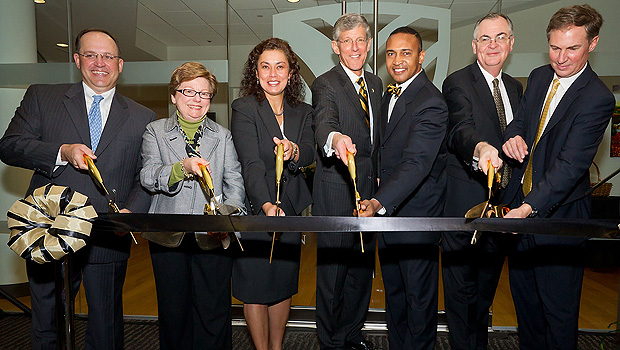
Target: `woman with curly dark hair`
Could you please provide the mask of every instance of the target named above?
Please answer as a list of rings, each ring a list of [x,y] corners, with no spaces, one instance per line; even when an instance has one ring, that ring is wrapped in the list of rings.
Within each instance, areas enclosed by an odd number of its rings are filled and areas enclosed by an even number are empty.
[[[233,102],[231,128],[234,143],[241,162],[247,197],[251,214],[271,216],[298,215],[311,203],[311,194],[299,169],[314,162],[314,148],[311,106],[303,102],[304,88],[296,56],[286,41],[275,37],[259,43],[251,52],[245,65],[241,89],[241,97]],[[244,302],[244,314],[257,350],[280,350],[285,328],[288,318],[292,295],[297,294],[300,253],[300,233],[284,233],[275,243],[272,262],[269,261],[273,233],[265,232],[241,232],[245,250],[235,261],[233,269],[233,296]],[[275,150],[278,144],[284,144],[284,169],[280,186],[280,207],[276,206]]]

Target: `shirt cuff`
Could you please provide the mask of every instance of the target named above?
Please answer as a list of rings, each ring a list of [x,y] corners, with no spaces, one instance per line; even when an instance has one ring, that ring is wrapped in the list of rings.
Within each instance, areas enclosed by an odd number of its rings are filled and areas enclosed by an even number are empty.
[[[387,212],[386,208],[383,206],[375,213],[378,215],[385,215]],[[371,198],[375,200],[377,199],[375,198]],[[378,200],[376,201],[380,203]]]
[[[331,131],[328,136],[325,144],[323,147],[324,152],[326,156],[327,157],[328,157],[332,156],[335,152],[335,151],[332,147],[332,143],[334,135],[337,134],[342,134],[336,131]]]
[[[62,161],[61,158],[61,148],[59,148],[56,159],[55,164],[54,171],[56,171],[60,166],[64,166],[68,164],[68,161]]]
[[[479,166],[479,157],[473,156],[471,166],[473,171],[480,171]]]

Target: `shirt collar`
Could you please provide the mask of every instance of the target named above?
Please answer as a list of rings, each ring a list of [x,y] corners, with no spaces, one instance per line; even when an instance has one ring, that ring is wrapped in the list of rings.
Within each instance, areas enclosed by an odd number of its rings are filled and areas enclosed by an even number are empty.
[[[402,94],[415,79],[418,75],[419,76],[423,69],[419,69],[421,70],[401,84],[396,84],[396,86],[401,88],[401,95],[399,96],[402,96]]]
[[[500,71],[497,77],[495,77],[492,75],[482,67],[478,61],[476,61],[483,75],[483,76],[487,82],[488,85],[491,86],[494,79],[498,79],[498,80],[500,84],[502,83],[502,79],[501,78],[503,70],[500,70]]]
[[[559,78],[555,72],[554,75],[554,79],[558,79],[560,84],[565,91],[569,89],[571,85],[575,82],[584,71],[588,65],[587,61],[585,66],[577,73],[572,76],[564,78]]]
[[[358,79],[361,77],[365,80],[364,75],[364,71],[362,68],[362,74],[359,76],[340,62],[340,64],[351,81],[355,84],[356,84]]]
[[[93,99],[93,95],[100,95],[102,96],[104,101],[109,101],[110,99],[109,98],[114,95],[116,88],[115,86],[111,89],[103,93],[99,94],[89,87],[86,83],[82,82],[82,84],[84,91],[85,96],[89,102],[90,103],[92,103]]]

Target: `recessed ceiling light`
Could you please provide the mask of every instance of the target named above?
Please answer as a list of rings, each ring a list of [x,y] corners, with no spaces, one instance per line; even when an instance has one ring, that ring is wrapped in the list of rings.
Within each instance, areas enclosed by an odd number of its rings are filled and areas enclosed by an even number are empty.
[[[41,4],[43,4],[47,1],[43,0],[34,0],[34,3]]]
[[[300,1],[298,0],[288,0],[288,2],[292,3],[296,3]]]
[[[55,44],[59,47],[65,48],[69,46],[68,44],[59,42],[60,43]]]

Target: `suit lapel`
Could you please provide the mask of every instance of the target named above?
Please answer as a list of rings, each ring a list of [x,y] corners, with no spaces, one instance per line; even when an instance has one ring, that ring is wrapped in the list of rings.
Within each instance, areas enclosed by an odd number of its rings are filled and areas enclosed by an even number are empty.
[[[502,135],[501,127],[499,123],[499,117],[497,112],[497,108],[491,91],[483,74],[480,70],[477,63],[474,62],[472,65],[472,76],[473,80],[472,84],[478,96],[482,102],[484,108],[487,113],[488,118],[492,124],[494,129],[496,129],[496,134]]]
[[[112,103],[108,117],[102,133],[100,141],[97,147],[96,154],[97,155],[101,154],[111,143],[122,129],[123,125],[127,122],[129,115],[128,107],[122,96],[121,97],[116,91],[114,94]]]
[[[291,107],[285,100],[284,103],[284,112],[285,110],[284,119],[284,129],[286,137],[290,140],[294,142],[298,142],[299,138],[299,133],[301,132],[301,128],[299,126],[303,126],[301,119],[302,117],[300,113],[298,113],[297,109]]]
[[[373,123],[373,144],[376,144],[380,138],[381,132],[381,123],[383,123],[382,119],[382,88],[381,84],[375,84],[374,79],[368,79],[369,92],[370,98],[370,102],[373,115],[372,121]],[[365,76],[368,77],[369,76],[365,72]]]
[[[81,82],[73,85],[67,92],[65,96],[64,105],[75,127],[78,134],[85,145],[90,145],[90,131],[88,121],[88,114],[86,110],[86,104],[82,84]]]
[[[586,86],[590,79],[592,72],[589,64],[582,74],[577,78],[566,92],[555,109],[553,113],[550,117],[549,121],[542,134],[541,139],[566,115],[568,109],[573,102],[578,96],[580,90]]]
[[[506,74],[502,73],[503,78],[502,79],[507,92],[513,114],[513,116],[516,116],[520,101],[519,98],[519,94],[518,87],[515,85],[506,82],[508,81],[504,79]]]
[[[257,111],[260,117],[262,122],[265,126],[269,134],[276,136],[282,140],[283,136],[277,121],[269,103],[266,98],[263,101],[259,102],[259,107],[258,105]],[[287,112],[285,104],[285,117]],[[285,126],[286,128],[286,121]]]
[[[340,82],[342,88],[344,93],[350,101],[352,105],[358,112],[353,114],[359,119],[360,123],[366,124],[365,115],[366,112],[362,108],[358,93],[355,88],[355,87],[342,67],[340,62],[336,67],[339,74]]]
[[[385,142],[390,136],[395,129],[399,122],[406,114],[407,107],[414,99],[420,89],[428,80],[428,79],[423,69],[419,74],[400,95],[395,104],[388,122],[386,128],[382,142]]]
[[[538,85],[532,86],[527,89],[532,88],[536,90],[533,96],[536,96],[535,107],[532,111],[533,116],[532,114],[531,118],[534,122],[530,123],[529,128],[527,131],[527,137],[525,141],[530,148],[532,144],[537,132],[538,124],[539,124],[543,106],[547,97],[547,90],[550,85],[553,78],[553,70],[550,69],[550,72],[547,77],[545,77],[539,81]]]
[[[165,122],[165,136],[164,141],[172,153],[176,156],[178,161],[182,160],[183,158],[187,157],[185,149],[185,142],[181,134],[180,130],[180,126],[176,119],[177,117],[176,112]]]
[[[215,164],[218,162],[223,162],[223,159],[214,159],[214,155],[220,141],[218,138],[212,136],[216,131],[208,126],[210,124],[210,120],[205,119],[202,124],[203,126],[203,136],[201,140],[199,149],[201,157],[210,162],[212,169],[219,167],[223,167],[224,164]]]

